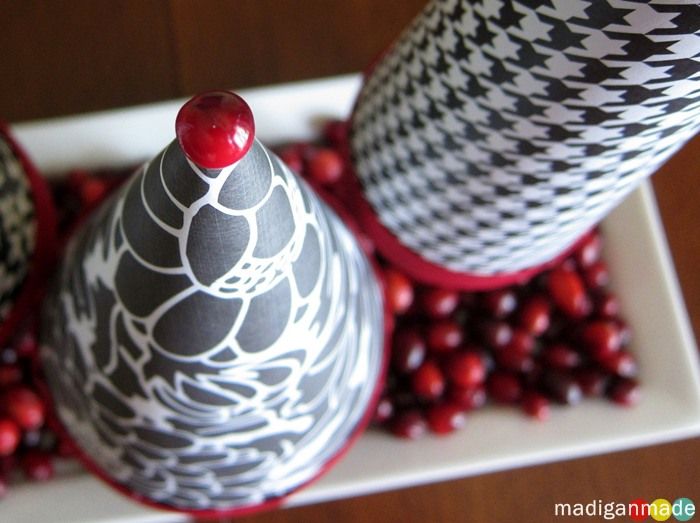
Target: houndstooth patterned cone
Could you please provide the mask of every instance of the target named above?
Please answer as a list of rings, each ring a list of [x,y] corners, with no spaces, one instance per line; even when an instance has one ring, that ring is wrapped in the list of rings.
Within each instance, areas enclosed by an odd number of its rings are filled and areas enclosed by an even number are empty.
[[[453,271],[489,276],[531,268],[556,257],[602,217],[700,128],[700,7],[696,1],[474,0],[433,0],[370,73],[360,93],[352,121],[351,147],[358,177],[377,218],[403,245],[434,265]]]
[[[35,246],[37,225],[30,183],[20,160],[13,150],[11,144],[0,135],[0,325],[7,316],[27,276]]]
[[[145,499],[175,509],[190,511],[236,511],[280,498],[317,476],[348,442],[364,418],[379,379],[384,347],[381,295],[369,263],[340,219],[262,145],[255,140],[244,157],[232,165],[221,169],[202,169],[185,156],[175,141],[135,175],[121,192],[107,202],[70,243],[54,289],[46,302],[42,335],[42,358],[50,389],[62,423],[86,456],[112,482]]]

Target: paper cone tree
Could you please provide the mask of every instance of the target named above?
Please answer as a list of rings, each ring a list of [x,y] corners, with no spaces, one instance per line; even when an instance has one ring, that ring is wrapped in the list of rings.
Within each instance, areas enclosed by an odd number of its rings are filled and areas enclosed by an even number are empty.
[[[233,513],[271,504],[318,476],[339,455],[367,421],[383,365],[383,311],[380,291],[371,267],[343,222],[254,137],[253,116],[244,101],[230,92],[212,92],[193,98],[177,116],[177,139],[138,172],[118,194],[104,204],[70,243],[56,283],[45,305],[42,338],[42,362],[60,421],[91,468],[123,491],[158,506],[202,514]]]
[[[0,123],[0,345],[6,343],[16,332],[18,327],[36,305],[43,271],[53,256],[55,232],[55,221],[52,202],[47,188],[28,158],[11,136],[6,128]]]
[[[361,216],[382,253],[418,280],[471,289],[494,287],[525,279],[568,248],[700,128],[700,9],[696,2],[633,2],[562,0],[537,2],[504,0],[444,0],[431,2],[369,73],[357,101],[351,124],[351,147],[355,168],[369,207]]]

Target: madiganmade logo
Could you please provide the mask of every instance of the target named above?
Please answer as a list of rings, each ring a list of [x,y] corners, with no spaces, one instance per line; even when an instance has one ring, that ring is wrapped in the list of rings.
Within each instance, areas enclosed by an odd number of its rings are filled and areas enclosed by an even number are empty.
[[[691,499],[685,497],[676,499],[673,503],[663,498],[656,499],[650,503],[642,499],[636,499],[628,503],[616,502],[604,502],[600,500],[595,500],[588,503],[554,503],[554,515],[565,517],[601,517],[606,520],[612,520],[616,518],[628,518],[633,521],[640,522],[650,519],[657,521],[666,521],[673,518],[677,521],[686,522],[694,518],[696,507]]]

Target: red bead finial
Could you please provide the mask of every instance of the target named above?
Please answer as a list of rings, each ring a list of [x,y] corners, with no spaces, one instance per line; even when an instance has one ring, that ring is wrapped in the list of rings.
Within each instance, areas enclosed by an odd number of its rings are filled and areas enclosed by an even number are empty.
[[[247,104],[240,96],[228,91],[212,91],[195,96],[180,109],[176,119],[176,133],[179,144],[187,157],[200,167],[210,169],[224,168],[238,161],[246,154],[253,142],[255,125],[252,112]]]

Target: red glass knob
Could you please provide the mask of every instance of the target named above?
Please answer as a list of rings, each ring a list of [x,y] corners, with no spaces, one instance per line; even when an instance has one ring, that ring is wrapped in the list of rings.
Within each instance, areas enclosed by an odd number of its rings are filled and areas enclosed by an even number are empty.
[[[176,133],[179,144],[187,157],[201,168],[217,169],[226,167],[241,159],[247,153],[254,139],[254,119],[249,106],[240,96],[228,91],[212,91],[195,96],[180,109],[176,119]]]

